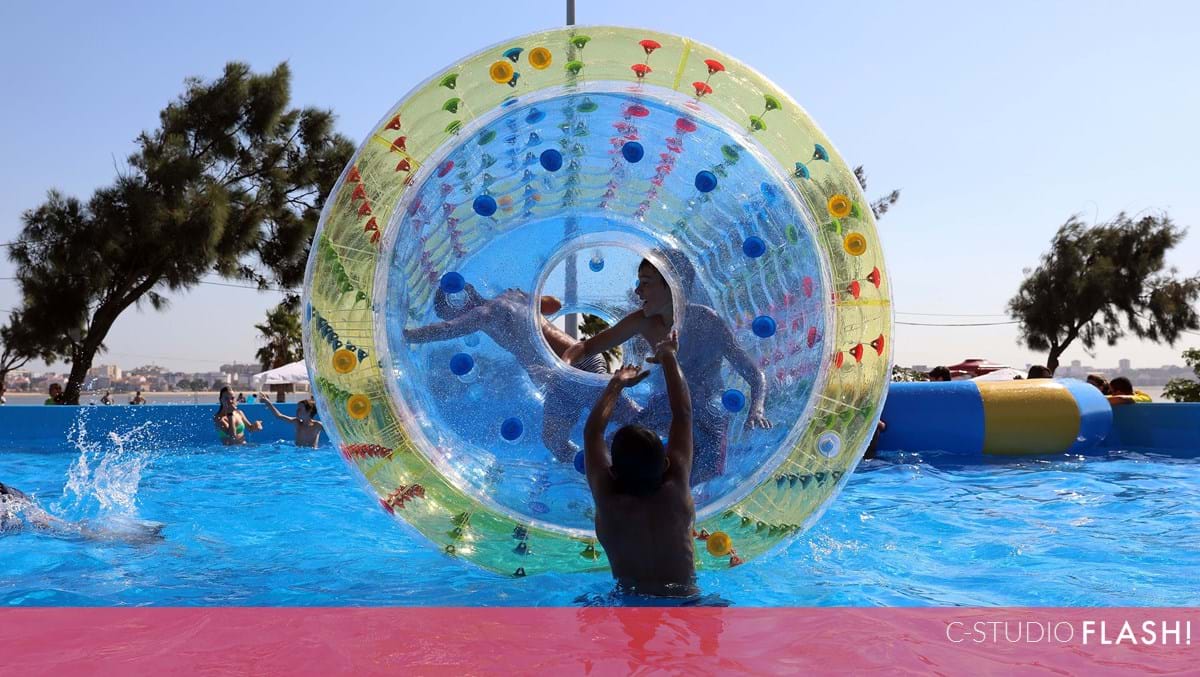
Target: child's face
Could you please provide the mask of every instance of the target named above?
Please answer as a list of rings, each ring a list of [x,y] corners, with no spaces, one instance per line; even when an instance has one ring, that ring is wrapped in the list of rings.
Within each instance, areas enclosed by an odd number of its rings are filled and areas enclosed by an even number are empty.
[[[638,269],[638,285],[636,289],[636,294],[643,304],[643,311],[648,315],[659,314],[664,312],[668,309],[671,302],[671,295],[670,290],[663,277],[652,266],[644,265]]]

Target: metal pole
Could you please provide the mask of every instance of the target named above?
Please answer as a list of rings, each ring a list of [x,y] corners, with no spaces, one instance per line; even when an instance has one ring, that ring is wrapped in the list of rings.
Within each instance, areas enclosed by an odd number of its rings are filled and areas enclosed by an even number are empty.
[[[565,261],[564,302],[569,308],[578,302],[577,257],[576,253],[570,253]],[[573,312],[564,317],[565,332],[572,338],[578,338],[577,328],[578,316]],[[576,235],[577,227],[573,216],[568,216],[565,221],[564,228],[564,238],[568,239]],[[566,0],[566,25],[571,26],[575,25],[575,0]]]

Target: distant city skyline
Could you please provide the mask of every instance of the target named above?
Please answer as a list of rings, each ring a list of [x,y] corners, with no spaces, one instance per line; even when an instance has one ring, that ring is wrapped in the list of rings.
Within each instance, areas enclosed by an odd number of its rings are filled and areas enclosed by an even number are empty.
[[[995,6],[945,3],[830,6],[765,1],[732,13],[727,3],[697,1],[686,4],[579,0],[580,24],[633,24],[679,33],[713,45],[762,71],[808,110],[851,164],[866,166],[871,197],[899,187],[902,200],[879,224],[899,322],[892,343],[897,364],[940,364],[977,356],[1019,366],[1046,358],[1020,346],[1004,312],[1027,267],[1035,266],[1058,226],[1074,213],[1099,221],[1120,213],[1164,208],[1181,226],[1200,226],[1200,191],[1195,191],[1195,158],[1200,156],[1200,89],[1194,86],[1200,55],[1194,47],[1200,4],[1172,1],[1143,5],[1017,1]],[[40,204],[51,187],[83,199],[111,181],[139,131],[155,126],[159,110],[182,92],[185,77],[215,78],[228,60],[244,60],[260,72],[287,60],[293,72],[293,104],[331,108],[338,116],[337,129],[359,143],[390,106],[418,82],[484,46],[561,23],[562,3],[507,6],[504,12],[459,12],[450,23],[443,5],[356,2],[351,30],[330,30],[327,2],[245,3],[216,0],[207,4],[74,5],[67,22],[54,4],[7,3],[0,7],[0,24],[11,28],[0,46],[0,89],[11,103],[0,112],[0,244],[18,235],[21,213]],[[176,371],[202,371],[231,360],[251,362],[258,345],[255,326],[281,297],[213,278],[183,295],[171,295],[167,312],[132,308],[119,318],[96,361],[131,368],[151,361]],[[1200,345],[1200,334],[1190,334],[1174,347],[1127,339],[1088,355],[1076,344],[1059,359],[1106,365],[1127,357],[1136,365],[1182,365],[1182,350]],[[1189,275],[1200,271],[1200,232],[1194,232],[1170,255],[1170,263]],[[14,281],[0,280],[0,313],[20,304]],[[0,278],[11,278],[13,265],[0,253]]]

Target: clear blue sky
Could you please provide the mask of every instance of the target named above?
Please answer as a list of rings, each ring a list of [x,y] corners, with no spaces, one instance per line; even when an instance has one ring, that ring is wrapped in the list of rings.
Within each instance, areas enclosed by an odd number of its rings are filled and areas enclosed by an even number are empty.
[[[850,162],[868,167],[871,195],[898,186],[904,198],[880,224],[900,321],[935,322],[1003,321],[1004,317],[932,317],[905,313],[1001,314],[1027,267],[1035,264],[1054,231],[1072,212],[1105,219],[1122,210],[1164,209],[1194,231],[1171,261],[1190,275],[1200,270],[1200,131],[1200,55],[1196,42],[1200,2],[829,3],[578,0],[578,23],[633,25],[684,34],[715,46],[760,69],[806,107]],[[293,66],[293,103],[332,108],[340,130],[357,142],[410,86],[479,47],[563,22],[563,1],[499,3],[441,2],[5,2],[0,9],[0,242],[11,240],[19,229],[21,212],[38,204],[51,186],[84,198],[114,177],[114,162],[129,154],[136,133],[155,124],[158,110],[181,91],[185,76],[215,77],[228,60],[243,60],[262,71],[286,59]],[[130,311],[118,321],[98,362],[131,367],[150,362],[184,370],[209,370],[226,361],[253,359],[257,323],[277,297],[248,290],[203,286],[174,298],[167,312]],[[1011,326],[936,328],[899,326],[895,341],[897,362],[936,364],[974,355],[1023,365],[1044,359],[1018,346]],[[1101,347],[1094,361],[1075,348],[1064,357],[1108,367],[1127,356],[1137,365],[1177,364],[1182,347],[1200,344],[1200,335],[1173,349],[1127,341],[1114,348]],[[18,304],[14,283],[0,280],[0,309]],[[0,260],[0,277],[11,276],[11,264]]]

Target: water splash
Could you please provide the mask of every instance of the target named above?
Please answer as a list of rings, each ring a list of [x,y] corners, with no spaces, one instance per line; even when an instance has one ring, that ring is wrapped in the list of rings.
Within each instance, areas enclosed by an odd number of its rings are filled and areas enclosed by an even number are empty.
[[[149,420],[124,431],[109,431],[98,437],[91,437],[88,428],[89,410],[83,409],[68,431],[67,439],[80,453],[69,468],[62,499],[56,505],[56,512],[78,516],[132,516],[136,514],[136,501],[143,470],[154,460],[153,425]]]

